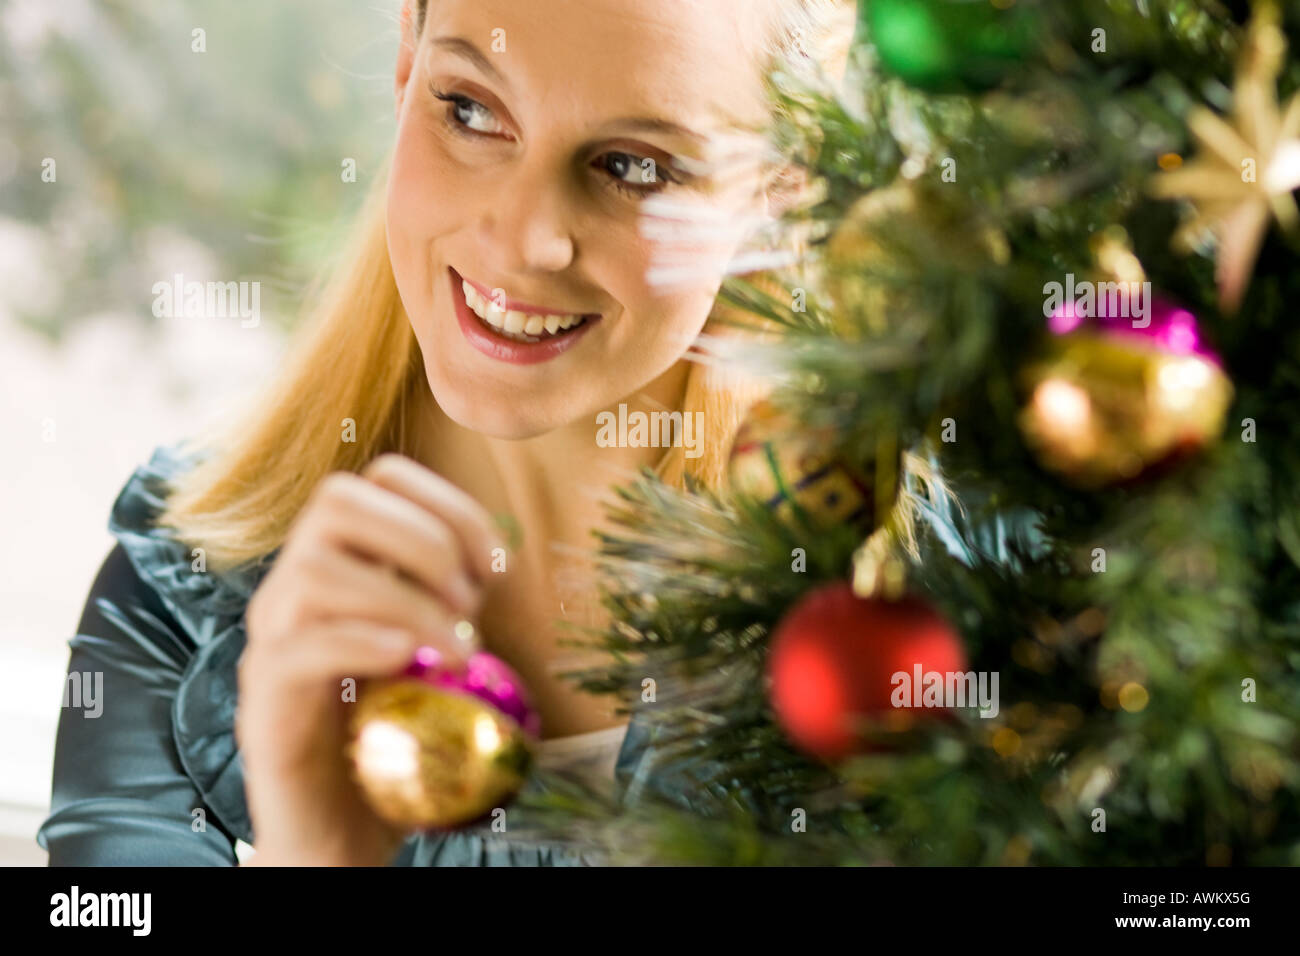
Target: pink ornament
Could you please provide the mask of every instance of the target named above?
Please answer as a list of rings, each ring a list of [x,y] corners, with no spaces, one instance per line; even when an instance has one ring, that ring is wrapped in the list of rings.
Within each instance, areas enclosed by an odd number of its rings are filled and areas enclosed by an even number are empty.
[[[520,676],[505,661],[485,652],[478,652],[470,656],[463,671],[446,667],[441,653],[433,647],[425,646],[417,650],[414,658],[404,672],[404,676],[414,677],[433,687],[478,697],[513,720],[526,733],[533,737],[540,737],[540,715],[534,708]]]
[[[1149,297],[1145,316],[1132,316],[1132,309],[1122,310],[1128,314],[1118,314],[1121,310],[1113,310],[1111,297],[1099,294],[1090,315],[1080,311],[1076,302],[1066,301],[1053,312],[1048,324],[1049,330],[1056,335],[1066,335],[1085,326],[1107,337],[1138,339],[1167,355],[1195,355],[1220,367],[1222,363],[1220,356],[1203,340],[1196,317],[1188,310],[1158,297]]]

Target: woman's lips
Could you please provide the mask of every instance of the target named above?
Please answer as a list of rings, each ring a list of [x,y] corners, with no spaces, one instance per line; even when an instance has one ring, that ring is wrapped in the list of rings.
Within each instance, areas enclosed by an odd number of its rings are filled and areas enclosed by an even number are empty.
[[[462,283],[464,279],[455,269],[448,267],[453,304],[461,331],[472,346],[492,358],[512,364],[533,364],[551,359],[572,347],[600,320],[600,316],[590,316],[572,329],[548,335],[536,342],[526,342],[506,337],[475,314],[466,301]],[[544,315],[560,315],[555,311],[525,307],[519,310]],[[471,281],[472,288],[483,291],[480,285]],[[518,303],[509,302],[508,306],[519,307]]]

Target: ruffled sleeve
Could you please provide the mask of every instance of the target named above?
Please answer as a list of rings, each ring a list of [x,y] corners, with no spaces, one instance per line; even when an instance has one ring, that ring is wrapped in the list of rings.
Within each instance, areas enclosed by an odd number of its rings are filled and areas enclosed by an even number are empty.
[[[63,707],[59,720],[50,815],[38,832],[38,842],[50,852],[50,865],[234,865],[234,840],[252,842],[233,737],[233,685],[212,678],[227,663],[237,660],[243,637],[240,621],[250,580],[193,571],[188,549],[152,524],[167,494],[167,481],[188,463],[171,448],[162,447],[129,478],[112,507],[109,528],[117,540],[93,585],[71,647],[67,680],[97,691],[95,707]]]

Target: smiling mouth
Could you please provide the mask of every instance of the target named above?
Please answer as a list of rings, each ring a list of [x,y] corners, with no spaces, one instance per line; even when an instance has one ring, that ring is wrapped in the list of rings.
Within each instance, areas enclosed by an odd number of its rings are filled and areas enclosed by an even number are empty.
[[[552,312],[534,312],[515,309],[503,309],[499,302],[481,292],[477,287],[462,277],[460,281],[466,304],[474,315],[493,333],[509,340],[521,343],[532,344],[558,339],[578,329],[598,316],[586,314],[568,314]]]

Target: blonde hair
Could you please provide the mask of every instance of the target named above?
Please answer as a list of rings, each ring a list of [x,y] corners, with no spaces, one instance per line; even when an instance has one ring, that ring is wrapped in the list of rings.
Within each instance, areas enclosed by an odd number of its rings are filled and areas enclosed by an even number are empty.
[[[293,521],[320,480],[332,471],[358,472],[385,451],[409,454],[419,422],[412,416],[423,389],[429,389],[421,351],[398,293],[387,248],[385,208],[386,181],[381,175],[375,183],[360,214],[358,228],[338,270],[322,290],[309,320],[299,326],[289,344],[287,362],[275,380],[242,413],[183,442],[179,450],[196,463],[171,479],[168,498],[155,522],[191,547],[203,547],[210,570],[221,572],[260,560],[281,546]],[[680,487],[687,473],[711,489],[724,485],[730,445],[748,407],[767,390],[757,383],[722,376],[711,366],[696,362],[688,373],[682,412],[702,412],[709,424],[700,457],[688,459],[680,445],[668,449],[657,471],[664,481]],[[839,76],[848,47],[843,10],[853,6],[833,0],[777,0],[788,15],[777,29],[776,57],[816,58]],[[354,421],[355,442],[339,440],[345,418]],[[837,32],[841,38],[826,48],[816,38]],[[419,2],[417,25],[422,23],[426,4]],[[724,310],[718,303],[710,317],[711,324]]]

